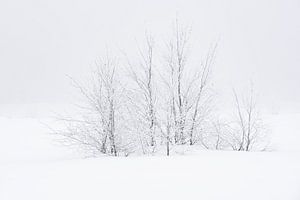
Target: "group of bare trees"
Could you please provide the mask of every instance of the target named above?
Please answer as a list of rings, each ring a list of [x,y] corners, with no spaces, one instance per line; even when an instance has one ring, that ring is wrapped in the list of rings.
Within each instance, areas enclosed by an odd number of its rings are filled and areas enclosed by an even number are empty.
[[[258,117],[252,89],[250,97],[246,98],[246,102],[242,102],[235,91],[234,98],[236,106],[237,120],[220,121],[212,117],[212,83],[211,73],[215,58],[217,45],[212,45],[206,56],[197,64],[189,62],[190,38],[191,28],[183,28],[176,20],[172,36],[166,41],[163,50],[158,50],[154,38],[147,33],[145,45],[137,50],[137,56],[133,59],[125,55],[125,61],[121,62],[114,58],[107,56],[97,61],[89,84],[84,86],[72,79],[74,86],[78,88],[85,100],[85,104],[80,106],[84,111],[80,116],[64,117],[59,118],[65,123],[65,128],[55,132],[62,136],[62,141],[67,145],[74,145],[92,155],[103,154],[115,156],[128,155],[132,153],[143,154],[153,154],[157,152],[165,152],[166,155],[170,155],[172,148],[196,145],[209,149],[230,149],[240,151],[261,150],[254,147],[260,140],[262,125]]]

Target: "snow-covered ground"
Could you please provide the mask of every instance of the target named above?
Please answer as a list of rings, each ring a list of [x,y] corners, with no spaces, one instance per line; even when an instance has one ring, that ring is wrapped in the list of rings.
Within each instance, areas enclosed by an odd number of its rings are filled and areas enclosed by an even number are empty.
[[[0,117],[0,200],[17,200],[21,199],[36,200],[63,200],[70,199],[74,200],[85,199],[92,200],[109,199],[186,199],[223,200],[227,199],[234,200],[300,200],[300,114],[266,115],[265,120],[272,132],[272,143],[274,148],[274,152],[232,152],[192,150],[185,156],[178,156],[166,157],[162,156],[150,157],[138,157],[116,158],[108,157],[81,159],[79,155],[55,144],[50,135],[47,134],[48,130],[44,123],[48,123],[49,119],[21,118]]]

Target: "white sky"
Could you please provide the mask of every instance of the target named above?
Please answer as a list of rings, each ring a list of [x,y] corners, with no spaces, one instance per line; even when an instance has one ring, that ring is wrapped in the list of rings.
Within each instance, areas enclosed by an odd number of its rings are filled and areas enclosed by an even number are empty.
[[[287,106],[296,105],[300,100],[299,88],[300,84],[300,1],[296,0],[269,1],[259,0],[246,1],[236,0],[225,1],[221,0],[186,0],[182,1],[170,0],[113,0],[109,1],[93,0],[51,0],[47,1],[39,0],[0,0],[0,103],[35,103],[39,102],[54,103],[63,103],[69,100],[70,86],[66,74],[76,77],[80,77],[82,73],[88,70],[91,64],[104,50],[108,46],[117,49],[133,49],[135,39],[142,36],[147,27],[158,39],[162,38],[170,32],[171,24],[177,13],[182,21],[192,25],[195,44],[201,47],[199,54],[203,55],[210,43],[220,39],[215,69],[216,87],[225,90],[233,86],[242,89],[252,78],[260,93],[264,104],[270,106]]]

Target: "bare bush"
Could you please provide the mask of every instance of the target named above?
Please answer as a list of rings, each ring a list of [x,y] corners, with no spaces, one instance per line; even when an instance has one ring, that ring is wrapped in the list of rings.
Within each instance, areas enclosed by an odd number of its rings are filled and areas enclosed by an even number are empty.
[[[232,134],[234,137],[234,145],[233,150],[243,151],[260,150],[264,150],[265,146],[266,132],[256,104],[255,96],[253,87],[252,85],[249,95],[243,100],[239,97],[235,90],[234,91],[235,105],[237,114],[236,118],[238,119],[233,123],[231,130]]]
[[[233,91],[234,103],[234,108],[233,112],[235,113],[233,118],[215,122],[212,123],[212,130],[201,139],[202,144],[208,149],[226,150],[243,151],[264,151],[268,146],[268,142],[267,131],[262,120],[260,116],[259,110],[257,106],[253,87],[251,87],[250,93],[244,98],[240,97],[234,89]]]

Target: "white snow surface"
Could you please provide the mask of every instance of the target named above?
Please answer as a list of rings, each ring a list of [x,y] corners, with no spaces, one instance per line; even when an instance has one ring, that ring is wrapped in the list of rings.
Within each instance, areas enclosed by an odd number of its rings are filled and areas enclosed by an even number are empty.
[[[272,144],[274,151],[270,152],[241,152],[219,151],[207,151],[193,148],[186,151],[185,155],[174,155],[170,157],[161,156],[133,157],[105,157],[84,159],[79,155],[55,144],[44,123],[50,123],[49,119],[23,118],[14,118],[0,117],[0,200],[65,200],[70,199],[74,200],[125,199],[192,199],[215,200],[300,200],[300,114],[265,115],[265,120],[271,130]]]

